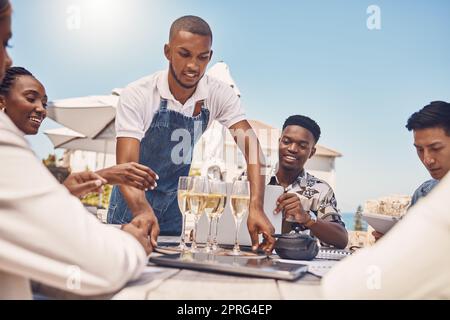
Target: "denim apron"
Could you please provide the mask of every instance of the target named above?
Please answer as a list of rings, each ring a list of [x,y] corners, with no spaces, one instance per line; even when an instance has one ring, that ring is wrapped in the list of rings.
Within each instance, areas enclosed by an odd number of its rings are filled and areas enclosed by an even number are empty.
[[[179,210],[177,199],[178,180],[180,176],[188,176],[192,160],[194,146],[203,133],[207,128],[210,116],[209,110],[202,105],[200,113],[194,117],[189,117],[167,108],[167,100],[161,99],[159,111],[155,115],[151,124],[140,144],[140,158],[139,163],[148,166],[159,175],[158,185],[156,189],[144,192],[147,200],[153,209],[159,223],[161,235],[170,236],[180,236],[182,227],[182,216]],[[115,186],[112,191],[108,213],[108,224],[127,224],[132,220],[133,216],[119,188]]]

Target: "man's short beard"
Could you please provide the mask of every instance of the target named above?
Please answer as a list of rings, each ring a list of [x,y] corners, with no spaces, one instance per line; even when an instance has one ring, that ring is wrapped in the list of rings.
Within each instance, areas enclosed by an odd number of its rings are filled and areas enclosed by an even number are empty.
[[[198,83],[200,80],[198,81],[194,84],[190,86],[186,85],[179,80],[177,76],[173,67],[172,63],[171,62],[169,66],[170,70],[170,71],[173,77],[178,84],[179,85],[183,88],[186,89],[192,89],[197,87]]]
[[[280,170],[280,168],[288,172],[294,172],[298,171],[302,172],[306,163],[300,168],[299,166],[292,166],[288,164],[286,164],[281,160],[283,159],[279,159],[278,165]]]

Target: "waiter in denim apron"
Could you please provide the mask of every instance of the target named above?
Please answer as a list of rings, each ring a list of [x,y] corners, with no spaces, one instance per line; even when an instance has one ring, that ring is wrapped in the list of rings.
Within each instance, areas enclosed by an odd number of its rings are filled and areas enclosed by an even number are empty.
[[[246,132],[247,137],[244,144],[239,145],[247,160],[255,158],[255,163],[250,162],[248,169],[251,193],[251,199],[248,226],[254,250],[258,249],[258,235],[262,233],[264,240],[259,247],[269,253],[273,248],[274,240],[272,236],[274,229],[263,210],[264,186],[264,176],[260,175],[261,169],[259,156],[262,153],[258,144],[259,155],[251,157],[249,151],[250,136],[257,142],[256,137],[247,120],[240,104],[240,100],[231,87],[204,74],[212,56],[212,33],[208,24],[201,18],[194,16],[185,16],[176,20],[171,26],[169,43],[164,46],[164,53],[169,62],[169,69],[156,73],[130,84],[121,95],[116,118],[117,146],[117,163],[138,162],[154,170],[154,184],[151,190],[143,191],[127,186],[115,187],[112,193],[108,215],[108,223],[117,224],[136,223],[145,225],[153,246],[156,246],[157,235],[177,236],[181,234],[182,218],[177,202],[177,189],[179,177],[189,175],[194,145],[212,121],[216,120],[231,130]]]

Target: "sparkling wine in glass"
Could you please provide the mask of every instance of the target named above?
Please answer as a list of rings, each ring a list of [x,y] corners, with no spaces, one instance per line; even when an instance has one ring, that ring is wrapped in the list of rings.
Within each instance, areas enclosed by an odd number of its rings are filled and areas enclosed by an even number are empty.
[[[231,255],[241,255],[239,241],[238,237],[241,224],[244,217],[248,214],[249,210],[250,198],[249,185],[248,181],[242,181],[238,180],[233,183],[232,191],[231,196],[231,207],[235,222],[236,226],[235,239],[235,244]]]
[[[186,218],[189,213],[188,193],[189,193],[191,186],[191,181],[192,181],[191,177],[180,177],[179,179],[177,196],[179,208],[182,215],[182,219],[183,223],[182,226],[182,233],[180,239],[180,244],[178,247],[178,249],[183,251],[187,249],[186,242]]]
[[[216,231],[217,229],[217,217],[223,213],[225,207],[226,201],[226,183],[221,181],[211,180],[210,183],[210,192],[207,198],[205,208],[205,212],[207,216],[209,224],[208,227],[208,233],[206,247],[206,252],[216,251],[213,248],[213,243],[214,239],[212,234],[214,221],[216,224]]]
[[[209,196],[209,183],[207,177],[193,177],[192,180],[190,191],[187,196],[189,205],[190,212],[194,217],[195,224],[194,229],[193,241],[191,247],[191,252],[198,252],[197,244],[197,240],[198,223],[201,217],[205,210],[208,194]]]

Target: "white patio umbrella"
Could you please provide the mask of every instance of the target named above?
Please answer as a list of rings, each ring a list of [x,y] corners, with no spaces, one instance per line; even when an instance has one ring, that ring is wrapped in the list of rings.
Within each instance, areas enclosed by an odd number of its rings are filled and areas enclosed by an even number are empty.
[[[203,163],[201,168],[200,168],[202,175],[207,175],[212,177],[217,176],[219,172],[223,174],[226,170],[223,151],[226,138],[226,128],[216,121],[214,121],[210,128],[206,131],[202,137],[203,141],[207,141],[207,143],[201,144],[198,147],[204,146],[203,150]],[[222,61],[212,66],[207,73],[208,75],[221,81],[229,85],[234,91],[237,96],[240,97],[241,93],[234,80],[231,75],[229,66]]]
[[[60,148],[64,149],[73,150],[89,151],[108,154],[115,154],[116,142],[114,138],[106,138],[106,134],[102,134],[105,138],[100,137],[96,139],[88,138],[81,134],[77,132],[67,128],[59,128],[45,131],[44,133],[51,141],[55,149]]]
[[[103,168],[106,168],[106,154],[115,154],[116,140],[115,142],[114,134],[110,132],[114,127],[111,123],[96,139],[88,138],[77,132],[67,128],[61,128],[48,130],[44,132],[53,144],[55,149],[60,148],[70,150],[76,150],[98,152],[104,154],[103,161]],[[99,198],[98,207],[102,207],[103,195],[101,192]]]
[[[88,138],[96,138],[107,128],[114,130],[113,122],[114,123],[119,96],[115,94],[103,96],[91,96],[52,101],[49,104],[47,112],[49,117],[58,123],[83,135]]]
[[[208,75],[217,79],[231,86],[236,94],[237,96],[241,97],[241,93],[234,80],[231,75],[229,67],[225,62],[222,61],[217,63],[210,68],[207,73]]]

